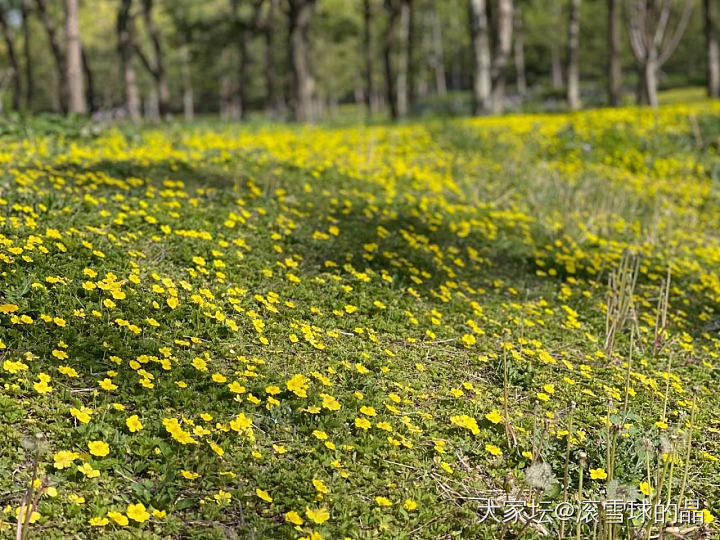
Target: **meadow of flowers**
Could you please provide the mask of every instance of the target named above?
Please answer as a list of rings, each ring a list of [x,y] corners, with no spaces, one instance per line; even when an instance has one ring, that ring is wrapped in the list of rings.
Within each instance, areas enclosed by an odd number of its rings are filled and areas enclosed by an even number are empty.
[[[202,125],[142,129],[106,128],[93,134],[5,136],[0,153],[0,536],[144,538],[486,538],[537,537],[628,538],[659,533],[661,524],[629,516],[622,524],[480,520],[478,501],[571,501],[615,499],[680,504],[697,498],[703,522],[676,528],[686,537],[714,537],[713,515],[720,511],[720,401],[715,370],[720,358],[720,104],[603,110],[566,115],[526,115],[393,126],[317,127]]]

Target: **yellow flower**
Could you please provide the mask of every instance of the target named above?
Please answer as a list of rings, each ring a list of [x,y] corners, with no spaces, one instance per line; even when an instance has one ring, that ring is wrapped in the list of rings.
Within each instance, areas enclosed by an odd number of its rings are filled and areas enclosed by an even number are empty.
[[[130,431],[130,432],[134,433],[139,431],[143,429],[143,425],[139,419],[138,415],[133,415],[126,419],[126,425]]]
[[[314,509],[306,508],[306,516],[313,522],[317,524],[321,524],[325,522],[329,519],[330,515],[327,509],[323,507],[324,508]]]
[[[364,414],[364,415],[372,417],[376,416],[376,411],[373,407],[367,406],[362,406],[360,409],[360,413]]]
[[[181,474],[185,479],[192,480],[198,478],[200,475],[196,473],[186,470],[181,470]]]
[[[91,454],[98,457],[103,457],[109,455],[109,448],[108,444],[102,441],[92,441],[88,443],[88,447]]]
[[[0,313],[6,314],[9,313],[13,313],[18,311],[18,306],[14,304],[3,304],[1,305],[0,306]]]
[[[70,467],[74,463],[72,462],[80,457],[76,452],[68,451],[58,451],[54,456],[54,467],[59,470]]]
[[[485,450],[489,453],[494,456],[500,456],[502,455],[502,451],[498,446],[491,444],[486,444],[485,446]]]
[[[72,408],[70,410],[71,415],[77,419],[81,423],[85,424],[89,423],[91,418],[92,410],[84,407],[82,409]]]
[[[479,428],[475,419],[469,416],[465,415],[457,415],[450,418],[452,424],[453,424],[466,429],[470,431],[474,435],[479,435]]]
[[[299,374],[296,374],[286,383],[287,389],[296,394],[298,397],[305,398],[307,397],[307,391],[309,384],[309,379],[303,375]]]
[[[269,503],[273,503],[273,498],[270,496],[268,492],[259,488],[256,488],[255,492],[258,497],[265,501]]]
[[[503,417],[501,413],[496,409],[485,415],[486,419],[494,424],[497,424],[503,421]]]
[[[101,381],[98,381],[99,386],[105,390],[110,391],[117,389],[117,385],[114,384],[111,379],[107,378],[106,378]]]
[[[408,511],[413,511],[417,509],[418,505],[416,501],[410,499],[406,499],[403,505],[404,509]]]
[[[298,526],[303,525],[304,521],[300,515],[295,511],[290,511],[284,514],[284,516],[286,521]]]
[[[100,471],[93,468],[89,463],[85,463],[82,465],[77,467],[77,470],[82,473],[88,478],[95,478],[100,476]]]
[[[129,522],[127,517],[121,513],[116,511],[112,511],[107,513],[107,517],[113,520],[117,524],[121,526],[127,526]]]
[[[605,480],[608,476],[606,472],[603,468],[598,468],[594,469],[590,469],[590,478],[594,480]]]
[[[231,500],[232,496],[230,493],[226,492],[223,490],[219,490],[215,495],[214,493],[214,498],[219,505],[222,505],[227,503]]]
[[[359,418],[355,418],[355,426],[360,429],[367,430],[372,426],[371,422],[365,418],[363,418],[357,417]]]
[[[89,524],[94,527],[102,527],[106,526],[109,522],[108,518],[102,517],[94,517],[89,520]]]
[[[380,496],[376,496],[375,499],[377,505],[383,507],[387,507],[392,506],[393,503],[390,500],[385,497]]]
[[[313,481],[312,482],[316,490],[320,493],[326,494],[330,491],[329,489],[321,479],[313,479]]]
[[[325,440],[329,437],[327,435],[324,431],[318,430],[314,430],[312,433],[313,436],[320,440]]]
[[[139,523],[146,521],[150,516],[145,507],[141,502],[136,504],[131,504],[127,506],[126,513],[129,518]]]
[[[653,489],[648,482],[641,482],[639,486],[642,493],[647,496],[651,496],[654,491]]]

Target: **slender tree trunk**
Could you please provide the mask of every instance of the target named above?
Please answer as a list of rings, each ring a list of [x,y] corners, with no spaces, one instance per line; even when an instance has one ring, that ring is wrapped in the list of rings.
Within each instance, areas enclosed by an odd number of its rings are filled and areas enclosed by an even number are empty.
[[[141,116],[140,103],[135,71],[132,62],[133,41],[132,24],[130,17],[130,11],[132,0],[122,0],[118,13],[116,25],[118,44],[118,51],[120,59],[121,76],[123,83],[123,87],[125,103],[125,107],[130,118],[135,123],[139,122]]]
[[[521,9],[518,5],[515,10],[515,20],[514,59],[516,74],[516,84],[518,93],[523,97],[527,94],[527,85],[525,68],[524,45],[524,33],[522,15]]]
[[[407,20],[406,31],[404,37],[404,49],[406,56],[407,90],[407,109],[406,113],[412,110],[416,99],[416,88],[417,70],[415,39],[415,27],[416,21],[415,12],[416,12],[413,0],[404,0],[405,8],[407,12]]]
[[[238,52],[238,69],[237,73],[238,79],[237,93],[240,110],[240,119],[245,119],[247,112],[247,87],[248,79],[247,75],[248,53],[248,29],[241,19],[239,10],[240,6],[239,0],[231,0],[231,6],[233,13],[235,28],[235,34],[237,38]]]
[[[657,90],[658,84],[657,86],[658,63],[656,55],[653,50],[651,50],[643,67],[643,95],[647,101],[645,102],[654,108],[658,106]]]
[[[396,46],[398,30],[398,24],[400,17],[400,12],[395,0],[385,0],[385,6],[388,13],[388,19],[384,41],[384,60],[387,100],[389,105],[391,117],[394,120],[399,117],[399,111],[396,87],[395,73],[393,67],[392,56]]]
[[[265,44],[264,73],[266,88],[267,109],[271,117],[279,115],[283,107],[279,81],[276,70],[275,50],[273,36],[276,29],[277,20],[276,22],[277,0],[270,0],[265,23],[263,26],[263,36]]]
[[[436,91],[439,96],[445,96],[447,93],[447,83],[445,70],[444,55],[443,40],[441,24],[437,10],[437,6],[433,2],[433,8],[431,12],[432,22],[433,46],[433,50],[431,55],[432,59],[432,64],[435,75],[435,81]]]
[[[87,112],[87,104],[85,98],[82,64],[82,55],[79,26],[78,13],[78,0],[65,0],[65,21],[66,43],[66,79],[68,83],[68,109],[70,113],[83,114]]]
[[[34,83],[33,64],[31,50],[31,42],[29,22],[30,6],[30,0],[22,0],[21,7],[23,38],[23,51],[25,63],[25,108],[32,111],[32,106],[34,95]]]
[[[183,42],[180,52],[181,66],[181,74],[183,89],[183,105],[184,119],[191,122],[194,118],[194,96],[192,80],[191,44],[192,40],[189,35],[184,35]]]
[[[712,4],[717,4],[716,0],[704,0],[704,21],[707,53],[707,86],[708,96],[714,98],[720,97],[720,53],[715,25],[715,14]]]
[[[86,82],[85,89],[85,97],[89,112],[94,112],[97,110],[96,103],[96,95],[94,82],[94,78],[84,46],[81,45],[81,54],[83,74]]]
[[[295,121],[309,121],[313,119],[313,82],[309,62],[309,56],[308,29],[314,6],[316,0],[289,0],[290,5],[289,16],[289,61],[292,75],[291,108],[292,116]]]
[[[568,53],[567,76],[567,104],[569,109],[573,111],[580,109],[581,105],[579,86],[579,43],[580,21],[580,10],[581,0],[571,0],[570,5],[568,31]]]
[[[400,25],[402,38],[400,43],[399,50],[400,56],[397,67],[397,101],[398,115],[402,117],[406,116],[408,112],[410,95],[409,91],[410,85],[410,48],[411,22],[412,5],[411,0],[402,0],[400,8]]]
[[[372,40],[371,28],[372,20],[372,8],[370,0],[363,0],[363,14],[364,18],[363,37],[363,46],[365,70],[365,98],[368,114],[371,115],[375,112],[373,107],[374,101],[373,96],[375,92],[374,84],[373,69]]]
[[[507,65],[512,45],[513,13],[513,0],[499,0],[498,4],[497,23],[497,48],[494,59],[492,69],[491,100],[491,107],[494,114],[500,114],[504,107],[505,94],[506,74]]]
[[[470,28],[473,53],[473,112],[477,115],[487,111],[489,107],[491,84],[491,63],[489,39],[488,22],[485,0],[469,0]]]
[[[164,61],[164,55],[159,32],[153,20],[152,13],[154,5],[154,0],[143,0],[143,11],[145,26],[149,35],[153,53],[153,59],[150,72],[153,78],[155,86],[154,92],[155,94],[154,98],[157,102],[157,110],[160,116],[164,116],[168,111],[169,97],[169,89],[166,77]],[[154,115],[154,106],[152,109]]]
[[[553,42],[550,46],[551,74],[551,82],[553,90],[558,90],[562,89],[563,85],[562,65],[559,45]]]
[[[608,99],[611,106],[616,107],[620,105],[621,99],[621,86],[622,80],[621,65],[620,42],[621,37],[620,30],[620,0],[608,0],[608,45],[609,53],[608,76]]]
[[[13,110],[18,111],[20,108],[21,91],[20,70],[17,59],[13,38],[8,25],[6,16],[7,14],[4,7],[0,7],[0,24],[8,55],[12,72],[12,104]]]
[[[51,20],[44,0],[35,0],[36,7],[42,23],[47,35],[52,55],[55,62],[55,66],[58,79],[58,83],[55,88],[58,103],[62,112],[68,111],[68,83],[64,57],[56,34],[56,30]]]

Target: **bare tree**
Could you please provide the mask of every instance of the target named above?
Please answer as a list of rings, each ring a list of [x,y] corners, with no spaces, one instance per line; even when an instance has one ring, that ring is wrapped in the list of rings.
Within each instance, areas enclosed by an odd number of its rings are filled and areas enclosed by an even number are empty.
[[[56,91],[54,97],[57,107],[63,111],[67,111],[67,103],[68,87],[67,76],[65,65],[65,59],[57,36],[57,32],[46,6],[45,0],[35,0],[36,8],[42,24],[46,32],[52,56],[54,60],[58,80],[58,84],[53,87]]]
[[[654,107],[658,106],[657,93],[657,82],[658,72],[675,50],[688,24],[693,5],[693,0],[684,0],[682,7],[678,13],[672,0],[628,0],[627,23],[631,46],[640,69],[641,83],[638,102],[648,104]],[[672,20],[677,20],[674,30],[670,32],[670,24]]]
[[[97,102],[96,104],[95,80],[85,48],[81,41],[81,50],[82,68],[85,84],[85,98],[87,106],[87,110],[92,113],[96,111]]]
[[[84,85],[82,62],[82,53],[80,37],[78,14],[78,0],[65,0],[66,62],[65,60],[66,74],[66,78],[68,85],[68,110],[72,113],[83,114],[87,112],[87,106]]]
[[[704,20],[707,55],[707,88],[709,97],[717,98],[720,97],[720,54],[716,32],[715,23],[715,15],[712,4],[718,4],[712,0],[704,0]]]
[[[411,38],[412,0],[401,0],[400,7],[400,21],[401,37],[396,54],[398,55],[397,70],[397,83],[396,83],[398,116],[403,117],[407,115],[410,101],[411,73]]]
[[[473,52],[473,106],[474,114],[480,114],[489,110],[491,83],[491,66],[489,37],[487,13],[485,0],[469,0],[470,28]]]
[[[447,84],[445,70],[442,32],[440,19],[438,15],[436,3],[433,3],[433,8],[431,12],[432,22],[432,39],[433,43],[431,55],[431,64],[435,74],[435,81],[436,91],[438,95],[443,96],[447,95]]]
[[[291,71],[291,100],[290,104],[293,120],[298,121],[307,121],[313,119],[313,82],[309,62],[309,53],[308,30],[314,6],[316,0],[289,0],[289,60]]]
[[[29,22],[29,17],[31,9],[30,0],[22,0],[20,5],[22,20],[23,42],[23,52],[25,64],[25,108],[31,111],[34,94],[34,87],[35,89],[33,70],[33,64],[30,44],[31,40]]]
[[[522,11],[520,6],[516,6],[515,11],[514,23],[515,27],[514,32],[514,43],[513,47],[514,53],[514,60],[516,75],[516,84],[518,93],[522,96],[527,95],[527,83],[525,69],[524,42],[524,35]]]
[[[270,0],[261,3],[266,8],[263,15],[258,21],[258,30],[261,32],[264,43],[264,74],[266,90],[266,109],[268,114],[273,117],[279,115],[283,108],[282,97],[280,90],[280,84],[276,69],[275,46],[274,36],[278,22],[276,19],[276,14],[278,10],[278,0]]]
[[[573,111],[577,110],[581,107],[579,85],[579,65],[578,61],[579,51],[580,11],[581,0],[571,0],[570,4],[568,30],[568,49],[567,72],[567,100],[568,108]]]
[[[499,0],[496,23],[496,45],[493,58],[491,72],[491,109],[494,114],[501,113],[504,107],[506,76],[506,71],[512,44],[513,16],[513,0]]]
[[[166,75],[163,50],[159,31],[154,22],[153,18],[154,0],[142,0],[143,12],[143,18],[146,30],[150,39],[152,52],[152,59],[145,55],[137,42],[133,43],[135,51],[146,69],[150,74],[153,80],[154,85],[151,94],[151,100],[148,112],[151,117],[158,118],[167,113],[169,100],[169,90]]]
[[[140,119],[140,102],[135,71],[132,61],[132,54],[134,46],[134,39],[132,21],[130,13],[132,5],[132,0],[122,0],[119,7],[116,24],[117,37],[118,41],[118,52],[120,59],[120,67],[123,86],[125,105],[128,115],[133,122],[138,122]]]
[[[407,104],[406,109],[406,113],[411,110],[415,102],[416,97],[415,92],[417,73],[416,71],[417,65],[415,41],[415,5],[413,0],[404,0],[403,7],[407,19],[404,28],[404,36],[403,52],[405,56],[406,72],[406,98]]]
[[[248,47],[249,29],[242,19],[240,12],[240,0],[230,0],[231,9],[233,14],[234,32],[237,40],[238,52],[238,71],[237,69],[238,82],[237,91],[240,110],[240,118],[243,119],[246,117],[248,105],[247,102],[247,87]]]
[[[374,101],[373,97],[375,92],[374,84],[373,69],[372,40],[371,30],[372,14],[372,7],[371,0],[363,0],[363,45],[365,80],[365,99],[368,113],[371,114],[374,112]]]
[[[181,37],[182,41],[180,49],[181,73],[183,92],[183,113],[185,121],[192,121],[194,118],[194,96],[192,80],[192,53],[191,49],[192,37],[190,30],[186,28],[182,33]]]
[[[392,56],[397,44],[398,38],[398,29],[400,18],[400,9],[397,0],[385,0],[384,4],[388,15],[388,19],[384,38],[383,51],[384,63],[385,71],[386,93],[392,119],[397,119],[399,115],[399,111],[396,87],[395,72],[393,68]]]
[[[621,27],[620,18],[620,4],[619,0],[608,0],[607,4],[608,16],[608,47],[609,51],[608,72],[608,99],[611,106],[615,107],[620,106],[622,76],[621,67],[620,34]]]

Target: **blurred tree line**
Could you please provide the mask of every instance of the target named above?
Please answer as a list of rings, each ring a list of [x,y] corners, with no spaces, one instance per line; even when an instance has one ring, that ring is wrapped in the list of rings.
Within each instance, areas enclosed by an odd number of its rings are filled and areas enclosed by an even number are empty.
[[[387,111],[394,119],[421,112],[428,103],[450,103],[450,96],[466,96],[474,114],[495,113],[529,100],[542,100],[578,110],[583,104],[616,106],[632,100],[656,106],[658,88],[705,83],[710,96],[720,95],[720,62],[717,38],[719,0],[0,0],[0,86],[3,108],[28,112],[50,111],[158,119],[170,114],[192,119],[195,114],[215,113],[226,119],[245,119],[249,113],[263,112],[272,117],[306,121],[332,114],[342,103],[364,104],[370,114]]]

